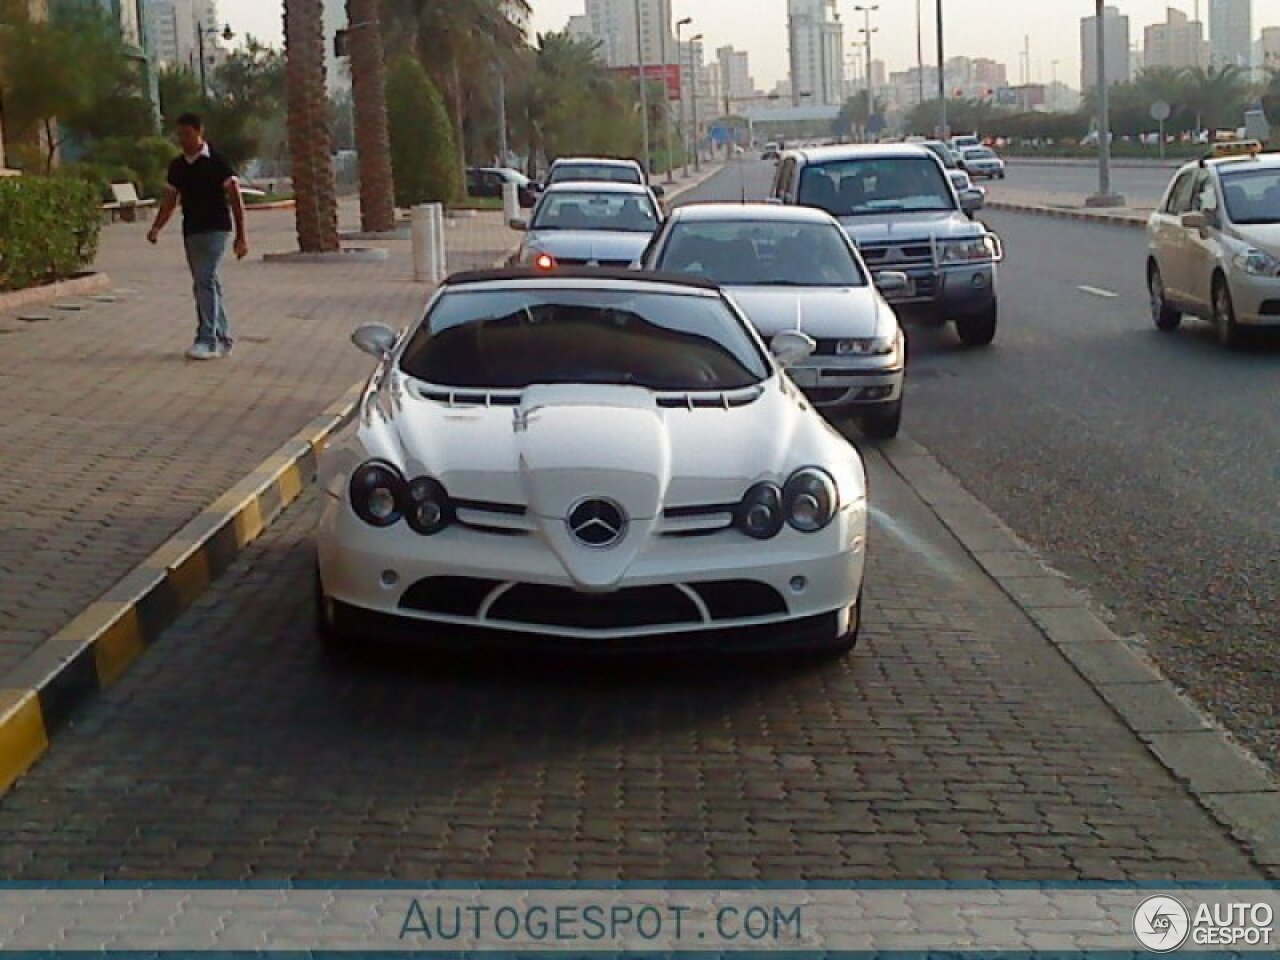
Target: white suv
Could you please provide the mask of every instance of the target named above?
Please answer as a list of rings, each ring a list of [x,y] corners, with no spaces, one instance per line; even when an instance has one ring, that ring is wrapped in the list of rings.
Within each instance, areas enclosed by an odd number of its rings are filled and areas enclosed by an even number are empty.
[[[1280,155],[1263,154],[1259,143],[1234,144],[1217,149],[1218,156],[1184,166],[1176,174],[1148,225],[1149,249],[1147,277],[1153,321],[1161,331],[1177,330],[1185,313],[1213,322],[1220,340],[1226,347],[1238,346],[1246,327],[1280,326],[1280,167]]]

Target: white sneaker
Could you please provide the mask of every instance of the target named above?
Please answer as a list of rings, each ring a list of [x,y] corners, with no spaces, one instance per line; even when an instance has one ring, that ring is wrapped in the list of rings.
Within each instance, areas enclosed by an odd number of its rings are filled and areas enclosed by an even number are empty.
[[[215,346],[203,343],[196,343],[186,351],[185,355],[187,359],[200,361],[218,359],[221,355],[219,349]]]

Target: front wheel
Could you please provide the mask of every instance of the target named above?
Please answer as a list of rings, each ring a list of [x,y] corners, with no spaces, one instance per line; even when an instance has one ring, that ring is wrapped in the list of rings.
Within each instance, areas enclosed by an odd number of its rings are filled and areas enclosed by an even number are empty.
[[[900,399],[891,403],[878,404],[863,411],[860,416],[860,421],[863,432],[870,438],[878,440],[894,439],[900,431],[902,417],[903,401]]]
[[[995,338],[998,322],[998,307],[994,300],[987,309],[979,313],[959,318],[956,322],[957,333],[962,343],[969,347],[983,347],[991,344]]]
[[[1243,334],[1237,322],[1233,301],[1226,279],[1220,275],[1214,280],[1214,322],[1219,342],[1228,349],[1235,349],[1241,345]]]
[[[1158,330],[1165,332],[1169,332],[1179,329],[1183,315],[1169,304],[1161,272],[1158,266],[1153,261],[1148,272],[1148,282],[1151,312],[1154,323]]]

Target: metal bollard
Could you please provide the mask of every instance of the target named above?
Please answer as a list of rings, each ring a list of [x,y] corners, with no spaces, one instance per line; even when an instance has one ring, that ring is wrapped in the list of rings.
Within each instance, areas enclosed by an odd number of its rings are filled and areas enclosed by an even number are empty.
[[[503,186],[504,222],[509,223],[513,220],[520,218],[519,192],[518,186],[514,183],[504,181]]]
[[[435,235],[432,222],[432,212],[429,205],[418,205],[411,208],[411,232],[412,254],[415,282],[424,283],[431,283],[435,281],[434,264],[434,251]]]

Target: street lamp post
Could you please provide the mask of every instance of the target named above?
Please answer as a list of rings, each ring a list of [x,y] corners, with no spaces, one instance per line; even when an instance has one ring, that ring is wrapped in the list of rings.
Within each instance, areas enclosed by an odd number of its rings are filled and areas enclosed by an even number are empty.
[[[923,104],[925,99],[924,56],[922,0],[916,0],[917,63],[918,71],[918,87],[919,103]]]
[[[685,140],[682,150],[683,158],[683,174],[687,178],[689,174],[689,146],[687,138],[685,103],[684,45],[682,39],[682,32],[684,27],[691,25],[693,21],[691,17],[686,17],[676,22],[677,57],[681,74],[681,95],[679,101],[679,126],[682,140]],[[691,83],[688,88],[692,90]]]
[[[1106,62],[1105,0],[1096,0],[1097,87],[1098,91],[1098,115],[1097,120],[1099,192],[1085,201],[1088,207],[1112,207],[1123,206],[1125,200],[1112,192],[1111,177],[1111,146],[1108,77]]]
[[[666,19],[669,6],[664,3],[659,5],[661,64],[663,95],[662,99],[664,123],[664,133],[667,171],[665,183],[674,184],[673,146],[672,115],[669,101],[667,81],[668,59],[669,61],[667,45],[670,27]]]
[[[640,0],[634,0],[634,11],[637,36],[637,54],[639,69],[640,99],[642,118],[643,158],[643,166],[647,178],[651,172],[650,138],[646,68],[641,20],[641,5]]]
[[[865,36],[866,56],[866,93],[868,128],[875,110],[873,75],[872,36],[879,30],[871,28],[871,15],[880,9],[878,4],[864,6],[860,5],[855,6],[855,10],[864,14],[865,26],[860,32]],[[864,131],[864,135],[869,137],[869,131]]]
[[[701,172],[701,166],[699,146],[698,107],[699,64],[697,59],[694,55],[694,45],[703,41],[704,35],[700,33],[691,38],[689,54],[691,73],[692,142],[695,172]]]
[[[234,39],[234,34],[228,24],[221,33],[216,27],[205,27],[202,22],[197,22],[196,28],[199,62],[199,72],[202,96],[207,101],[209,97],[205,47],[205,36],[220,36],[228,42]]]
[[[945,36],[943,8],[943,0],[936,0],[937,38],[938,68],[938,88],[940,111],[940,121],[938,133],[939,138],[945,140],[949,135],[947,107],[945,63]]]

